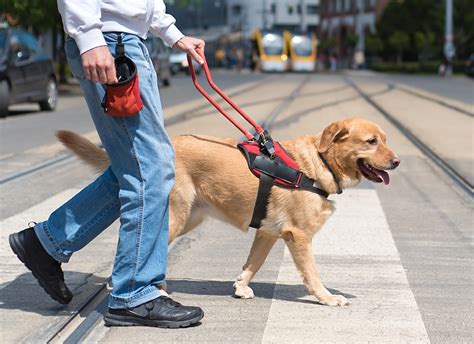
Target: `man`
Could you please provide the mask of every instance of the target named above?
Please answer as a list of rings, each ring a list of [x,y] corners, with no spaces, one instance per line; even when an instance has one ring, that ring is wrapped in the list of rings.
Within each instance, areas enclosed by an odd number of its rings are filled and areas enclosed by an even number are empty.
[[[65,284],[61,264],[69,260],[73,252],[78,251],[120,217],[119,240],[112,275],[113,286],[108,311],[104,317],[106,326],[142,325],[164,327],[185,327],[201,321],[203,314],[201,308],[181,306],[158,288],[165,280],[168,236],[168,207],[169,195],[174,183],[174,151],[165,131],[155,71],[143,41],[149,31],[163,39],[168,45],[192,55],[198,62],[203,63],[195,49],[204,49],[204,41],[185,36],[175,27],[175,18],[165,13],[165,6],[162,0],[58,0],[58,5],[68,37],[66,44],[66,53],[71,70],[81,84],[88,107],[100,138],[111,159],[111,166],[99,177],[70,200],[51,214],[48,220],[10,236],[10,245],[20,260],[24,262],[47,293],[56,301],[66,304],[72,300],[72,293]],[[119,36],[124,44],[125,54],[135,62],[138,72],[140,91],[143,107],[137,114],[129,116],[112,116],[105,114],[101,106],[106,84],[117,83],[114,62]]]

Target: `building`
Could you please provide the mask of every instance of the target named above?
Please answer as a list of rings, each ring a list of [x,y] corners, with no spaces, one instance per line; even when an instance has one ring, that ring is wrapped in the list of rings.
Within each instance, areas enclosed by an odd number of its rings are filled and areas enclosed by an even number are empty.
[[[236,32],[241,31],[245,35],[260,29],[274,29],[296,31],[306,31],[315,32],[319,24],[319,0],[261,0],[257,1],[253,0],[227,0],[228,24],[230,31]]]
[[[320,32],[320,39],[333,40],[335,44],[329,48],[330,52],[335,54],[343,60],[350,60],[354,51],[364,51],[364,35],[376,33],[376,24],[390,0],[321,0],[320,13],[321,19]],[[355,48],[353,43],[356,44]]]

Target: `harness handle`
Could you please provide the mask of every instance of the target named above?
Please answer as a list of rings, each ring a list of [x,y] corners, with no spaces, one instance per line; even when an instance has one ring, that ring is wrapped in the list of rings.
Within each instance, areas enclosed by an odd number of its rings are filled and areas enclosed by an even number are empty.
[[[235,110],[248,122],[253,126],[260,137],[264,138],[266,134],[263,128],[259,125],[243,110],[235,103],[214,83],[204,54],[200,49],[196,49],[196,52],[200,55],[204,62],[203,67],[207,80],[212,89],[213,89]],[[248,140],[254,139],[254,136],[236,121],[205,91],[199,83],[198,83],[191,56],[188,53],[187,57],[189,70],[194,84],[197,89],[212,105],[246,136]]]

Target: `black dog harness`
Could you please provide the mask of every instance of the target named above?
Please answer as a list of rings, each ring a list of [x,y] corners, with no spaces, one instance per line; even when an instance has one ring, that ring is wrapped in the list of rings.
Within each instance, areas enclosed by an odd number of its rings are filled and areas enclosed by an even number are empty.
[[[329,196],[327,192],[321,188],[315,180],[306,176],[295,162],[278,142],[272,140],[268,133],[264,131],[265,143],[262,137],[257,138],[253,141],[243,141],[237,145],[239,149],[246,158],[250,171],[259,178],[259,186],[251,222],[249,227],[258,228],[261,226],[261,221],[266,217],[268,202],[272,186],[274,185],[287,188],[299,189],[313,192],[325,198]],[[342,193],[337,176],[333,172],[324,158],[320,153],[319,155],[325,166],[330,172],[338,188],[337,193]]]

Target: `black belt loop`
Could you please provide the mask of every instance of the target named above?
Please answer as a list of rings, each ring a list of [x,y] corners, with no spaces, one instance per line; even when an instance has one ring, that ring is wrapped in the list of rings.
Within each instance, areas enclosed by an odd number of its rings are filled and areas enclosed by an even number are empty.
[[[258,229],[261,225],[261,221],[266,217],[268,201],[269,199],[271,189],[273,185],[273,178],[261,172],[259,179],[259,187],[253,213],[251,222],[249,226]]]
[[[122,41],[122,33],[118,33],[118,43],[116,49],[116,53],[117,57],[125,55],[125,51],[123,42]]]

